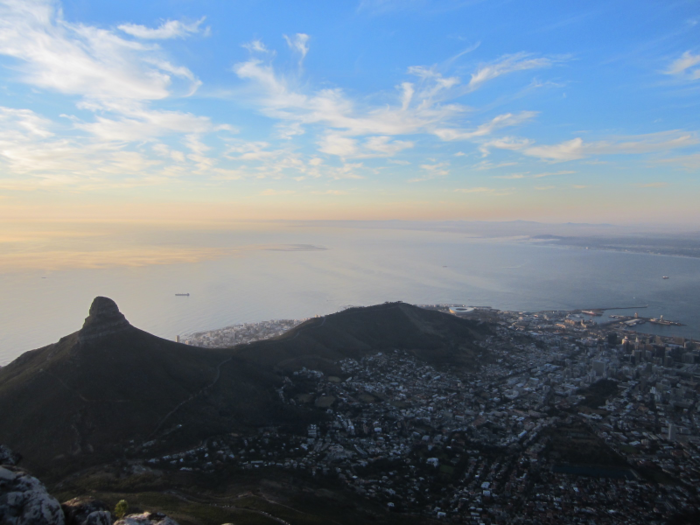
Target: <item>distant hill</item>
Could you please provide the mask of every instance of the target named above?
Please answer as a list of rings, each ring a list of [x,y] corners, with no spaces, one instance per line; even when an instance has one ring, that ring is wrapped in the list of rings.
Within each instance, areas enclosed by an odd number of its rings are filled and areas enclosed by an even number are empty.
[[[130,325],[112,300],[100,296],[94,300],[83,328],[51,345],[24,354],[0,370],[0,442],[23,454],[27,465],[39,471],[55,469],[74,470],[78,467],[120,457],[125,446],[137,446],[156,437],[174,446],[192,443],[210,435],[268,425],[301,424],[320,416],[311,409],[283,405],[276,391],[289,372],[304,366],[329,371],[335,370],[335,360],[348,357],[357,358],[391,348],[402,348],[437,366],[473,367],[490,357],[473,343],[490,330],[484,325],[401,303],[392,303],[364,308],[353,308],[325,317],[310,320],[278,338],[225,349],[209,349],[193,347],[158,338]]]
[[[398,302],[366,307],[352,308],[323,317],[309,320],[277,338],[239,346],[236,354],[254,362],[284,371],[296,369],[302,366],[323,369],[324,363],[344,358],[359,358],[370,353],[391,349],[404,349],[434,366],[457,366],[471,369],[488,359],[487,354],[474,345],[474,341],[490,332],[487,327],[476,322]]]

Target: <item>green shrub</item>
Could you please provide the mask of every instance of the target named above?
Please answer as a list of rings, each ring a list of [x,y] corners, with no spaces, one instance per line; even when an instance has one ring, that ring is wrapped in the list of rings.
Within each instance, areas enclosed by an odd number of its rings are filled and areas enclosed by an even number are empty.
[[[123,518],[126,514],[128,510],[128,503],[127,501],[122,499],[116,505],[114,511],[114,513],[117,519],[119,519]]]

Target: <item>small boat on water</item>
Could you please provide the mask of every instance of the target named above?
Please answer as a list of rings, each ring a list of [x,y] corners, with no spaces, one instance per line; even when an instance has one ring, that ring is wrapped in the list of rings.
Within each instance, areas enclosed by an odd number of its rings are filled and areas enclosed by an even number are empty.
[[[665,279],[669,279],[669,276],[662,276],[662,279],[667,280]]]
[[[185,296],[189,297],[190,295],[190,293],[176,293],[175,296]]]

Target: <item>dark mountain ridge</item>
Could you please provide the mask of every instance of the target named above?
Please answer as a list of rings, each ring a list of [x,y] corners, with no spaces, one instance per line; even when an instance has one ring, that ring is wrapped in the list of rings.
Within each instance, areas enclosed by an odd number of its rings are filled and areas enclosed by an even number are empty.
[[[333,372],[337,359],[356,358],[383,350],[403,349],[436,366],[473,367],[489,356],[474,341],[490,330],[482,324],[400,303],[353,309],[310,320],[278,338],[225,349],[198,348],[165,340],[131,326],[112,300],[98,296],[93,303],[83,328],[51,345],[25,353],[0,371],[0,441],[21,453],[29,467],[38,471],[69,470],[122,457],[125,447],[139,447],[146,442],[157,441],[177,448],[219,433],[250,430],[265,425],[304,425],[324,415],[317,410],[285,405],[276,391],[290,372],[303,366]]]
[[[435,366],[456,366],[472,368],[488,358],[486,353],[474,345],[474,341],[490,330],[479,323],[398,302],[366,307],[356,307],[323,317],[309,320],[275,339],[255,342],[237,347],[236,355],[260,364],[274,367],[279,371],[288,371],[311,365],[322,370],[327,363],[344,358],[358,359],[371,352],[392,349],[402,349]]]

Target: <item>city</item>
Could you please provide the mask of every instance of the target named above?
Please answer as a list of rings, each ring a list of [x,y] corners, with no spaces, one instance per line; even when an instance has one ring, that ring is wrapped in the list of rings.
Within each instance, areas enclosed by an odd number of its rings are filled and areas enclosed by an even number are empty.
[[[557,523],[565,514],[569,523],[665,523],[673,517],[698,508],[700,472],[700,417],[698,399],[700,352],[696,342],[669,337],[649,336],[584,322],[578,312],[520,313],[476,308],[465,315],[489,320],[494,333],[480,342],[492,358],[473,371],[434,368],[420,361],[406,351],[383,352],[357,360],[344,359],[337,363],[337,376],[304,368],[289,375],[277,393],[285,404],[313,407],[318,420],[302,429],[265,428],[252,435],[215,436],[195,448],[146,460],[145,467],[193,471],[281,469],[342,484],[359,495],[385,505],[387,509],[457,523]],[[260,323],[258,336],[269,337],[295,321]],[[247,338],[255,339],[256,325],[247,325]],[[146,452],[153,442],[134,446],[134,451]],[[448,307],[435,305],[428,308],[448,311]]]

